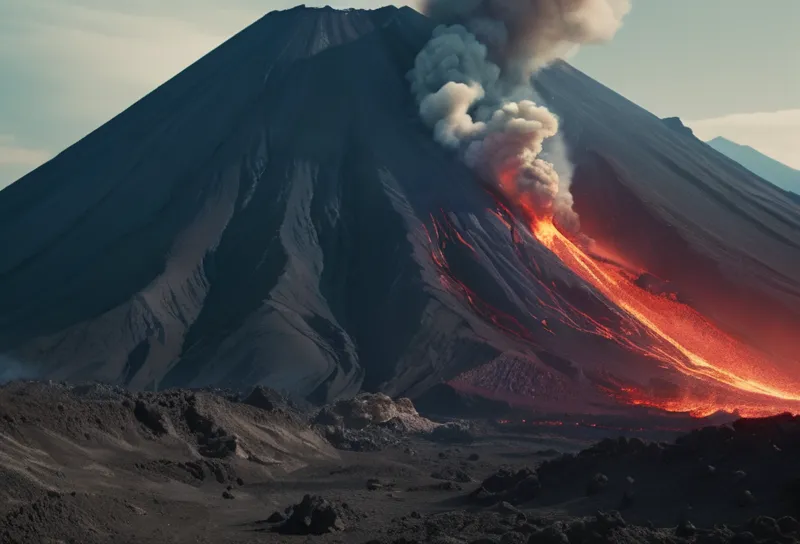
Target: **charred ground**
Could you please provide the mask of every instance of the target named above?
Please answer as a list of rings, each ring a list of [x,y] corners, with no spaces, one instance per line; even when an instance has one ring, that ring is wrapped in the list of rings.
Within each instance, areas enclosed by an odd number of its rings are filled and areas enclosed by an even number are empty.
[[[369,395],[310,411],[265,388],[243,396],[220,391],[184,390],[137,394],[102,385],[71,386],[62,384],[14,383],[0,388],[0,541],[12,543],[75,542],[206,542],[481,543],[698,542],[794,542],[800,540],[798,477],[796,458],[800,450],[800,423],[792,416],[737,421],[732,425],[702,429],[673,439],[647,432],[628,432],[626,438],[608,438],[591,445],[600,435],[586,431],[568,438],[552,429],[507,427],[485,420],[436,422],[419,415],[409,401]]]

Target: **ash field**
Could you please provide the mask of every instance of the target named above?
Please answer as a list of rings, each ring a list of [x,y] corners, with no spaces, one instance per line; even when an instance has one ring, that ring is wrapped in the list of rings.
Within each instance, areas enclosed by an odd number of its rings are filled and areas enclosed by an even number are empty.
[[[368,393],[316,409],[262,387],[245,396],[218,390],[173,390],[160,393],[136,393],[103,384],[70,385],[39,382],[17,382],[0,388],[0,499],[0,541],[12,543],[200,542],[215,543],[283,542],[431,543],[727,543],[800,541],[800,477],[796,460],[800,450],[800,419],[787,415],[758,420],[738,420],[729,425],[682,433],[672,430],[621,430],[625,437],[598,439],[604,431],[559,432],[551,427],[501,424],[488,420],[432,420],[419,415],[410,400]]]
[[[764,181],[697,139],[676,119],[661,120],[560,60],[566,49],[611,40],[631,5],[625,0],[511,1],[520,11],[498,9],[499,0],[481,0],[458,9],[449,0],[428,0],[422,9],[345,10],[297,8],[269,13],[116,117],[0,193],[0,383],[0,542],[377,542],[390,543],[793,542],[800,538],[799,422],[790,414],[800,412],[800,199]]]

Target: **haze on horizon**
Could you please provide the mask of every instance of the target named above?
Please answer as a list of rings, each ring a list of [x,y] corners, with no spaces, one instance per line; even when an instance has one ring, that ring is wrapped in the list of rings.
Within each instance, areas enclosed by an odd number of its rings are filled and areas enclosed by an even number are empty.
[[[280,0],[175,0],[166,5],[156,0],[141,0],[134,5],[118,0],[11,0],[0,5],[0,188],[8,185],[105,122],[269,10],[290,8],[295,2]],[[614,42],[599,48],[585,48],[571,61],[582,70],[660,117],[680,115],[702,140],[720,136],[756,149],[792,167],[800,169],[800,80],[794,53],[800,49],[800,36],[794,30],[794,22],[800,19],[800,3],[795,0],[771,0],[769,10],[760,9],[748,0],[652,0],[634,0],[634,8]],[[369,7],[370,2],[355,0],[348,2],[308,2],[311,6],[329,4],[335,7]]]

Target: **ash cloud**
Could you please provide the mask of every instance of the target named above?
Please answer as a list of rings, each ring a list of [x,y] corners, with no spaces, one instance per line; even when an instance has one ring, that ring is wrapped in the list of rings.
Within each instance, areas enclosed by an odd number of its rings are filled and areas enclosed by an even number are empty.
[[[507,64],[508,70],[519,69],[525,76],[557,59],[566,57],[581,45],[602,43],[612,39],[621,26],[624,18],[631,9],[631,0],[423,0],[421,9],[434,19],[446,24],[458,23],[465,26],[484,43],[492,47],[496,54],[498,61]]]
[[[579,220],[572,208],[572,197],[569,191],[572,170],[563,142],[558,133],[558,119],[540,101],[532,85],[532,78],[537,70],[570,53],[582,44],[599,43],[612,38],[630,9],[630,0],[425,0],[422,7],[425,12],[442,23],[419,54],[409,75],[412,90],[419,105],[421,118],[433,131],[436,142],[459,151],[464,161],[484,178],[497,184],[501,190],[539,217],[553,217],[562,229],[575,233],[579,230]],[[546,141],[549,161],[541,155]]]

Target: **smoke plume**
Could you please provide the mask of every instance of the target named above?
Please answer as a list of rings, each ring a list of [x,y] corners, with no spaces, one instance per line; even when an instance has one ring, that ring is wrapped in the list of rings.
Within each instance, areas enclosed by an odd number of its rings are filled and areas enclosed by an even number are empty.
[[[498,56],[497,61],[506,64],[507,69],[524,68],[522,75],[531,73],[557,59],[565,57],[581,45],[610,41],[619,29],[625,16],[631,9],[630,0],[423,0],[423,11],[436,20],[448,24],[463,24],[481,41],[491,47]]]
[[[570,53],[583,44],[603,42],[613,37],[630,8],[630,0],[424,0],[422,9],[441,24],[418,56],[409,77],[422,119],[433,131],[435,140],[445,146],[459,151],[464,161],[484,178],[497,184],[499,188],[539,217],[553,217],[564,230],[576,233],[579,227],[578,217],[572,209],[572,197],[569,191],[572,169],[558,131],[558,119],[542,105],[532,85],[532,77],[538,69]],[[547,140],[549,162],[541,156]]]

